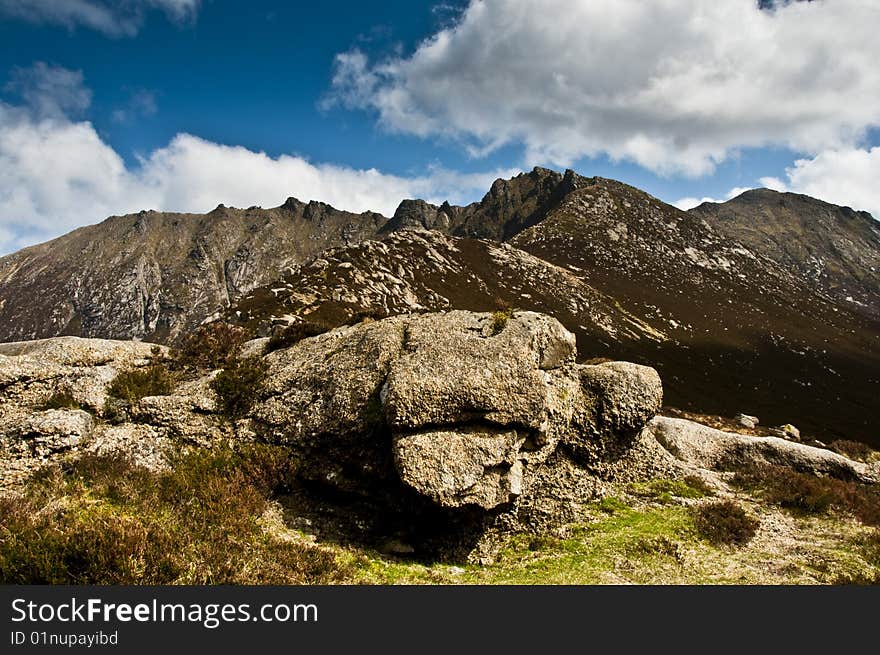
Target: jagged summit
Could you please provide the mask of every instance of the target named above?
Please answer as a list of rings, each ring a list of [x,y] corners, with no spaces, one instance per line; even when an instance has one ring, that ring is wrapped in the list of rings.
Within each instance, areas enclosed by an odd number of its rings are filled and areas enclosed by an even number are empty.
[[[464,206],[405,199],[390,218],[374,212],[350,213],[320,202],[291,198],[275,209],[221,207],[205,215],[148,212],[116,217],[0,259],[0,340],[11,341],[65,335],[173,342],[202,322],[221,316],[267,333],[275,324],[305,319],[343,321],[363,311],[391,314],[454,309],[492,311],[500,304],[552,314],[577,335],[582,356],[623,358],[657,367],[666,381],[670,403],[729,416],[744,409],[783,422],[793,415],[817,433],[875,439],[872,408],[880,391],[880,228],[868,215],[801,196],[756,189],[728,202],[683,212],[636,188],[614,180],[537,168],[511,178],[496,180],[481,200]]]

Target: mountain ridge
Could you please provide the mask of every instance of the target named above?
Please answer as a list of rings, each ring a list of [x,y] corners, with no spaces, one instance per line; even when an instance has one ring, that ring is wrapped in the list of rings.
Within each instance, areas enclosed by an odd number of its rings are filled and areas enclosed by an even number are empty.
[[[723,204],[684,212],[632,186],[603,178],[537,168],[507,180],[497,179],[480,201],[463,206],[404,199],[393,216],[345,212],[323,203],[290,198],[279,207],[238,209],[221,205],[204,215],[148,212],[116,217],[0,259],[0,341],[21,340],[62,335],[175,342],[204,321],[219,319],[242,323],[264,335],[301,319],[341,325],[366,312],[381,315],[457,309],[491,311],[506,307],[549,313],[575,333],[584,358],[623,358],[658,367],[667,386],[669,402],[687,409],[730,415],[745,410],[782,422],[798,421],[818,434],[875,440],[872,406],[880,388],[880,287],[870,268],[880,253],[880,228],[865,223],[868,215],[811,199],[754,191]],[[825,275],[809,275],[817,258],[823,262]],[[766,228],[752,217],[769,216]]]

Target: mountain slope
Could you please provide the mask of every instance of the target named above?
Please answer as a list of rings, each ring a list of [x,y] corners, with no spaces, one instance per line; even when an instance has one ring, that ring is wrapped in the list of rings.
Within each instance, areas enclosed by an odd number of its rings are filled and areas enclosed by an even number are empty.
[[[508,180],[497,180],[482,201],[463,207],[405,200],[391,219],[372,213],[354,215],[317,203],[304,204],[292,199],[279,208],[239,210],[220,207],[205,215],[145,213],[116,218],[0,259],[0,340],[28,339],[62,334],[148,339],[171,342],[207,318],[221,315],[267,332],[276,324],[304,318],[343,323],[362,310],[386,314],[458,308],[485,311],[506,305],[553,314],[577,335],[581,356],[622,358],[656,366],[663,377],[669,403],[685,409],[728,415],[741,411],[758,414],[765,423],[793,422],[817,435],[880,442],[875,426],[876,398],[880,396],[880,319],[876,313],[878,245],[877,227],[868,216],[801,197],[755,191],[726,204],[684,212],[620,182],[539,168]]]
[[[112,217],[98,225],[84,227],[52,241],[26,249],[0,259],[0,339],[7,341],[65,335],[114,338],[143,338],[160,341],[170,340],[223,308],[246,291],[277,276],[278,271],[340,243],[354,242],[375,234],[388,220],[377,213],[350,214],[316,202],[305,204],[291,198],[279,208],[242,210],[220,206],[206,215],[148,212]]]
[[[704,203],[689,212],[704,219],[722,234],[737,239],[752,249],[769,257],[795,274],[804,278],[818,291],[831,295],[837,300],[875,318],[880,318],[880,224],[867,213],[833,205],[804,195],[789,193],[779,193],[766,189],[754,189],[724,203]]]
[[[880,329],[877,322],[813,288],[811,284],[776,260],[720,233],[706,221],[668,205],[630,186],[599,178],[585,178],[570,173],[565,176],[566,193],[549,204],[541,220],[516,233],[505,243],[454,237],[435,231],[398,231],[379,240],[333,250],[245,297],[228,315],[267,332],[272,322],[287,322],[297,315],[340,324],[362,309],[390,313],[457,308],[491,311],[497,299],[520,308],[551,313],[576,334],[583,357],[620,357],[656,366],[662,373],[670,404],[727,415],[746,410],[776,424],[792,421],[817,434],[875,440],[872,408],[880,388]],[[461,231],[461,223],[436,221],[437,208],[423,203],[408,203],[408,225],[442,227],[445,232]]]

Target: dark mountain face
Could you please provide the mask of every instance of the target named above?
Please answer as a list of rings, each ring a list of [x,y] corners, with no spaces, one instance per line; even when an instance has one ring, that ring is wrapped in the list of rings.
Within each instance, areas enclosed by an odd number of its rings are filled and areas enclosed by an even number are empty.
[[[291,198],[282,207],[271,209],[252,208],[245,210],[220,207],[205,215],[150,212],[109,218],[101,224],[82,228],[52,241],[0,258],[0,338],[4,341],[66,335],[111,338],[140,338],[158,341],[170,341],[214,313],[219,312],[245,292],[276,277],[282,270],[339,243],[355,242],[374,235],[388,220],[375,212],[358,215],[340,211],[321,203],[303,203]]]
[[[868,216],[798,196],[757,192],[724,204],[682,212],[630,186],[608,180],[539,169],[496,183],[482,201],[463,207],[405,200],[390,220],[376,214],[352,215],[318,203],[289,202],[277,209],[218,209],[204,216],[148,213],[116,218],[0,260],[0,339],[9,340],[64,334],[111,337],[142,337],[169,342],[208,317],[222,315],[268,333],[274,326],[306,317],[338,325],[363,310],[385,314],[456,308],[484,311],[505,305],[552,314],[577,335],[580,356],[631,359],[660,369],[668,403],[686,409],[730,415],[740,411],[758,414],[764,423],[792,422],[817,435],[879,441],[874,422],[880,379],[880,320],[877,313],[878,227]]]
[[[339,324],[363,309],[392,313],[450,308],[490,310],[499,302],[554,315],[577,334],[581,356],[623,358],[653,365],[661,371],[670,405],[728,415],[748,410],[773,423],[794,422],[816,434],[875,439],[872,406],[880,388],[880,328],[877,321],[824,293],[817,293],[811,282],[758,247],[749,247],[714,228],[708,221],[670,206],[634,188],[613,181],[569,175],[554,177],[559,193],[527,193],[514,186],[509,196],[537,198],[541,217],[503,243],[439,233],[464,233],[462,216],[505,216],[496,203],[507,194],[499,183],[486,198],[495,207],[461,208],[458,221],[447,211],[421,203],[406,204],[407,220],[397,228],[428,226],[436,231],[403,231],[347,248],[335,249],[303,267],[297,267],[276,284],[256,290],[234,307],[231,314],[266,333],[273,322],[285,322],[296,314]],[[540,189],[525,175],[506,183]]]
[[[804,195],[777,192],[756,188],[724,203],[705,203],[691,210],[692,214],[704,219],[719,232],[770,258],[793,274],[806,280],[816,292],[829,296],[845,306],[874,318],[880,318],[880,224],[867,213],[829,204]]]
[[[880,387],[880,322],[836,298],[816,291],[811,281],[777,260],[773,252],[735,240],[695,214],[684,213],[624,184],[605,180],[596,180],[571,193],[545,220],[515,236],[509,243],[541,258],[576,271],[592,285],[618,301],[629,312],[655,325],[669,337],[663,342],[622,344],[618,356],[653,364],[661,371],[669,404],[728,415],[748,408],[770,423],[799,422],[812,432],[827,435],[854,435],[877,442],[873,411]]]

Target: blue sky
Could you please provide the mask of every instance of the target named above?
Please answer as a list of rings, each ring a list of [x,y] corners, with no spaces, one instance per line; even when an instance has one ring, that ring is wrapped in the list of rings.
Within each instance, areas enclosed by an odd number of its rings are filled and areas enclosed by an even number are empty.
[[[492,179],[540,165],[621,179],[686,208],[702,198],[724,199],[742,189],[764,185],[803,192],[880,214],[880,201],[873,183],[880,171],[880,80],[874,63],[880,56],[871,27],[880,23],[880,9],[863,0],[786,3],[762,11],[750,0],[639,2],[632,0],[547,0],[541,3],[500,0],[447,3],[390,0],[333,4],[213,0],[130,0],[127,4],[92,0],[0,0],[0,233],[0,252],[7,252],[115,214],[146,208],[205,212],[217,205],[278,205],[289,195],[323,200],[347,209],[391,212],[401,198],[412,195],[464,203],[482,197]]]

